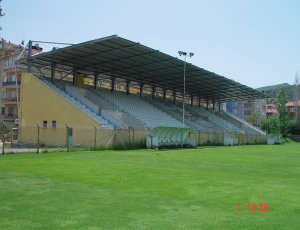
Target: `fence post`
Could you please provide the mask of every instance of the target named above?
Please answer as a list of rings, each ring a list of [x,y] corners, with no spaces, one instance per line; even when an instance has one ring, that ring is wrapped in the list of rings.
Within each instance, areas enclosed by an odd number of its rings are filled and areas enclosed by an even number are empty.
[[[116,145],[116,132],[117,134],[116,128],[114,128],[113,141],[112,139],[113,143],[113,147],[112,145],[113,149]]]
[[[13,145],[13,132],[11,127],[10,133],[11,147],[12,149]]]
[[[69,132],[69,128],[67,124],[66,125],[66,140],[67,152],[69,152],[69,142],[68,138]]]
[[[135,144],[135,131],[133,127],[132,129],[132,140],[134,146]]]
[[[37,123],[37,153],[39,153],[40,143],[40,127],[38,121]]]
[[[2,149],[2,155],[6,154],[5,153],[5,146],[4,148],[5,142],[5,126],[3,121],[2,123],[2,140],[3,144]]]
[[[96,150],[97,138],[97,128],[95,124],[94,126],[95,130],[94,137],[94,150]]]
[[[130,135],[131,137],[130,131],[130,127],[128,127],[128,142],[130,146],[131,142],[131,138]]]

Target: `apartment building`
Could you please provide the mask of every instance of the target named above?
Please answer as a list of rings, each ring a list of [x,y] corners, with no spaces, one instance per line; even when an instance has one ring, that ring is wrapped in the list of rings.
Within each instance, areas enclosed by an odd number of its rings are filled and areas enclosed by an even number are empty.
[[[232,102],[226,102],[226,110],[231,113],[243,119],[246,119],[251,113],[255,111],[260,113],[263,116],[267,115],[266,114],[266,99],[257,99],[255,100],[240,101]]]
[[[1,104],[0,121],[5,123],[6,126],[11,128],[18,127],[19,116],[18,111],[20,96],[20,92],[21,76],[25,69],[21,66],[16,65],[16,60],[23,57],[28,54],[28,50],[21,44],[15,44],[1,39],[0,44],[0,50],[1,62],[0,60],[1,68],[0,74],[1,84],[0,92],[1,98]],[[43,50],[37,46],[34,46],[32,53],[34,54],[38,53]]]
[[[299,122],[300,120],[300,101],[295,102],[295,101],[293,102],[288,102],[286,105],[286,106],[288,110],[288,114],[290,118]]]

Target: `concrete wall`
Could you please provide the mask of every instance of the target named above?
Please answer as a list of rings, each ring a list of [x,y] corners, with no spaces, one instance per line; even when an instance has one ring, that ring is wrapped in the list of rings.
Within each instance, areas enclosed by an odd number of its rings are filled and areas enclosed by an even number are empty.
[[[94,146],[96,141],[96,146],[106,146],[108,143],[118,145],[123,142],[126,146],[145,142],[147,131],[143,130],[138,131],[132,130],[117,130],[114,136],[115,130],[111,129],[102,129],[97,121],[94,120],[62,97],[57,93],[31,74],[25,72],[22,77],[23,81],[21,86],[20,117],[19,140],[21,143],[32,144],[37,144],[38,140],[38,133],[39,131],[39,143],[43,145],[52,146],[66,146],[67,142],[67,126],[73,128],[73,132],[72,145],[89,146]],[[47,120],[48,128],[43,128],[43,120]],[[52,121],[56,121],[56,128],[52,128]],[[37,122],[40,127],[38,131],[38,127]]]
[[[197,134],[197,138],[198,146],[205,145],[224,145],[224,134],[222,133],[208,133],[198,132]],[[266,144],[267,138],[267,136],[259,135],[251,135],[241,134],[237,134],[236,139],[237,137],[238,143],[238,145],[251,144]]]
[[[36,143],[37,129],[37,124],[38,122],[41,128],[43,125],[43,121],[46,120],[49,127],[40,129],[41,133],[40,138],[41,143],[52,145],[62,145],[66,143],[66,125],[75,129],[80,129],[85,130],[95,126],[100,129],[99,123],[94,120],[70,103],[53,90],[29,73],[24,73],[22,77],[20,104],[20,115],[19,140],[20,142],[29,143]],[[83,133],[80,141],[74,134],[74,143],[77,143],[88,138]],[[56,121],[56,128],[52,128],[52,121]]]

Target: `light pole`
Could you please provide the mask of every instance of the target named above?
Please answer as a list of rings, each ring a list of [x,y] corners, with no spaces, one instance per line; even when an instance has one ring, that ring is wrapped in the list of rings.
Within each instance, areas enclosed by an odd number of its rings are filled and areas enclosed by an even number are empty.
[[[178,53],[181,57],[183,54],[184,58],[184,63],[183,84],[184,85],[183,88],[183,107],[182,124],[183,128],[185,125],[185,100],[186,80],[185,81],[186,75],[186,56],[189,55],[190,58],[195,54],[191,52],[188,54],[186,53],[188,52],[178,51]]]

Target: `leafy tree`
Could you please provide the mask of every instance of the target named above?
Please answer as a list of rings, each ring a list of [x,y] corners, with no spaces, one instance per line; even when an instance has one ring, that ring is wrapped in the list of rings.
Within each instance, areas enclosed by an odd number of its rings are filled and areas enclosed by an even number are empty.
[[[296,103],[296,110],[295,110],[296,112],[295,113],[296,121],[299,122],[298,109],[298,104],[299,88],[299,79],[298,72],[297,72],[295,77],[294,88],[294,100]]]
[[[285,106],[288,101],[286,97],[286,93],[284,88],[280,88],[277,94],[277,99],[276,108],[279,114],[280,128],[281,133],[284,138],[286,138],[288,133],[289,119],[288,114],[287,107]]]
[[[289,125],[288,132],[289,134],[296,135],[300,135],[300,123],[294,120],[295,121],[291,121]]]
[[[272,116],[262,119],[261,125],[262,129],[266,131],[267,134],[280,134],[280,122],[279,118],[274,116]]]
[[[262,116],[260,112],[256,111],[252,111],[249,116],[247,116],[246,120],[250,123],[256,126],[260,126],[259,125],[261,122]]]
[[[6,13],[2,13],[2,9],[1,4],[2,0],[0,0],[0,17],[4,16],[5,14]],[[0,25],[0,30],[2,30],[1,26]]]

